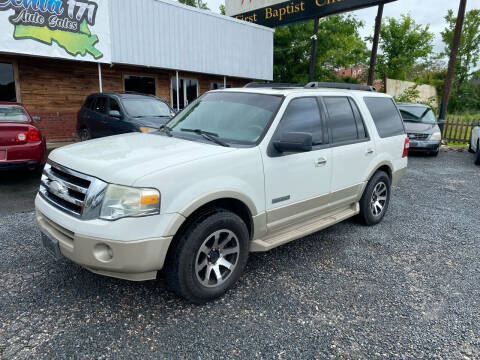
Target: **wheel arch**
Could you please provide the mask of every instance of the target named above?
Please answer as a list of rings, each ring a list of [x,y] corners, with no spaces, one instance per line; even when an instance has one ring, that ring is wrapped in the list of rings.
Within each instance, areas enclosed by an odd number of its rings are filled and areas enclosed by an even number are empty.
[[[220,208],[230,211],[240,217],[246,224],[249,234],[251,240],[254,233],[254,222],[253,217],[256,213],[256,208],[251,200],[245,196],[240,195],[227,191],[210,195],[194,201],[183,209],[181,213],[182,217],[182,221],[177,221],[171,225],[169,233],[175,234],[169,248],[166,256],[167,260],[175,250],[181,236],[192,223],[199,217]]]
[[[391,162],[387,161],[382,161],[381,163],[377,164],[377,165],[369,174],[367,178],[367,182],[370,181],[370,180],[376,172],[380,171],[384,171],[389,176],[390,182],[392,182],[393,174],[393,166]]]

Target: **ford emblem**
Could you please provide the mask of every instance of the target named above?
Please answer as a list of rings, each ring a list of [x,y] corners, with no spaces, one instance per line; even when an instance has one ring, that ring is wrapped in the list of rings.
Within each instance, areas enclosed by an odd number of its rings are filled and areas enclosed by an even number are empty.
[[[53,181],[51,181],[49,185],[50,190],[55,193],[64,195],[68,195],[68,188],[63,184],[55,180]]]

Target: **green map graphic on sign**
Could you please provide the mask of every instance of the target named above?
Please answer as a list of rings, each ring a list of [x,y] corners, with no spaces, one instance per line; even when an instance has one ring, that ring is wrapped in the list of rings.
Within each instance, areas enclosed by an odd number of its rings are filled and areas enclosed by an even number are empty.
[[[85,56],[88,52],[96,59],[100,59],[103,55],[100,51],[96,49],[94,45],[98,42],[98,35],[92,35],[85,20],[80,25],[80,31],[76,33],[59,30],[52,30],[45,26],[41,27],[25,25],[15,25],[15,30],[12,36],[16,39],[30,39],[39,41],[51,46],[54,41],[60,46],[65,49],[65,51],[74,56],[79,55]]]
[[[52,30],[47,27],[42,27],[22,25],[16,25],[14,32],[14,39],[33,39],[49,45],[55,42],[73,56],[79,55],[84,56],[89,53],[96,59],[102,58],[103,54],[93,46],[98,42],[98,35],[92,35],[85,20],[80,26],[80,30],[76,33],[59,30]]]
[[[0,11],[12,9],[16,12],[9,18],[9,22],[14,25],[13,37],[17,40],[27,39],[31,39],[51,46],[55,42],[69,54],[73,56],[85,56],[89,53],[94,59],[99,59],[103,57],[103,53],[94,46],[99,42],[98,36],[91,33],[89,26],[94,26],[98,6],[96,2],[85,0],[0,0]]]

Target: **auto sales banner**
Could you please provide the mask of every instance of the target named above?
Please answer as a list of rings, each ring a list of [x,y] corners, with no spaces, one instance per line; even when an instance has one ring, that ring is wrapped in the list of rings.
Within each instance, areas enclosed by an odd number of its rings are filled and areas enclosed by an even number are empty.
[[[226,15],[234,17],[238,19],[251,22],[268,27],[276,27],[296,22],[304,21],[318,17],[323,17],[340,13],[391,2],[397,0],[294,0],[290,1],[280,0],[226,0],[225,7]]]
[[[111,63],[111,49],[108,0],[0,0],[0,52],[60,58],[107,63]]]

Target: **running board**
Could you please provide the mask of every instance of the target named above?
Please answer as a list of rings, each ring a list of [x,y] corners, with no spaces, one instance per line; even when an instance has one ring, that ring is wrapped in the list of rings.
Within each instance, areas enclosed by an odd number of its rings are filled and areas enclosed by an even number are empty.
[[[251,242],[250,252],[264,252],[292,241],[303,237],[324,229],[351,217],[356,216],[359,212],[359,204],[355,203],[346,208],[342,208],[319,217],[315,217],[296,225],[288,227],[262,239],[257,239]]]

